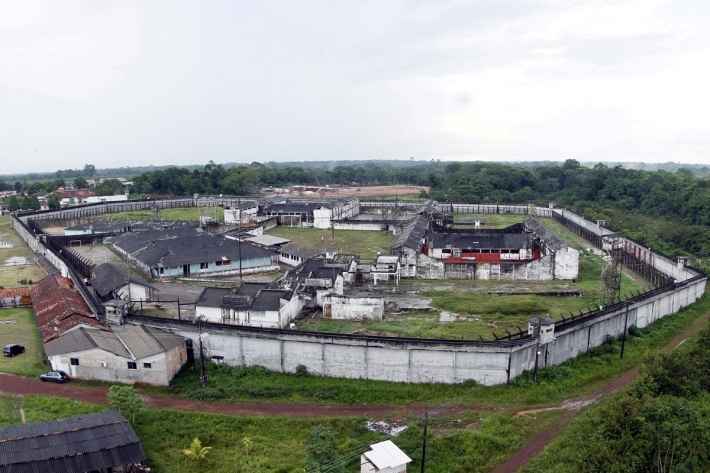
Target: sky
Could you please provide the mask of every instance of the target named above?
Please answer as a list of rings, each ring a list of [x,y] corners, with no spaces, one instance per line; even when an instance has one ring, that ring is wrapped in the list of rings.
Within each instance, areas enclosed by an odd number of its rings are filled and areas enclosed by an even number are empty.
[[[226,162],[378,159],[414,159],[525,161],[576,159],[581,161],[676,162],[710,164],[710,27],[710,1],[623,0],[613,1],[538,0],[292,1],[188,0],[6,0],[0,12],[0,173],[33,172],[82,167],[87,163],[103,167]]]

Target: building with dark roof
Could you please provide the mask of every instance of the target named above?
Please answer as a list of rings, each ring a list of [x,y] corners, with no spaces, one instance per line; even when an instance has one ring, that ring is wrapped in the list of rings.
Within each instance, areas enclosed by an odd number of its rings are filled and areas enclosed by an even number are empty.
[[[127,325],[123,326],[113,326],[111,330],[81,327],[68,332],[45,345],[45,351],[53,369],[63,371],[75,378],[110,382],[139,383],[167,386],[187,360],[185,340],[181,337],[165,331],[147,326]]]
[[[276,328],[285,328],[298,316],[303,306],[303,302],[295,290],[289,290],[273,288],[267,283],[253,283],[245,282],[238,288],[226,288],[208,287],[203,290],[196,304],[196,317],[201,317],[210,322],[230,324]]]
[[[152,277],[198,277],[202,275],[234,274],[238,272],[249,273],[270,270],[276,268],[278,257],[276,253],[245,241],[238,242],[236,239],[204,232],[194,227],[186,227],[167,231],[153,231],[129,233],[117,237],[112,241],[114,248],[126,257],[141,270]]]
[[[153,287],[143,279],[134,275],[130,275],[126,269],[113,263],[104,263],[95,267],[92,272],[91,281],[91,285],[99,297],[104,301],[115,299],[119,299],[127,301],[146,301],[152,299]]]
[[[262,202],[259,208],[259,213],[265,216],[276,217],[281,225],[304,226],[325,229],[330,228],[333,221],[346,219],[359,215],[359,199],[320,200],[322,201],[282,199]]]
[[[74,289],[72,281],[57,274],[53,274],[46,277],[32,287],[31,296],[33,308],[42,338],[45,343],[76,327],[82,326],[91,327],[100,327],[101,325],[80,294]]]
[[[101,413],[82,415],[55,421],[26,424],[0,429],[0,473],[71,473],[118,472],[142,471],[132,467],[145,463],[146,457],[140,440],[126,419],[117,412],[110,410]]]

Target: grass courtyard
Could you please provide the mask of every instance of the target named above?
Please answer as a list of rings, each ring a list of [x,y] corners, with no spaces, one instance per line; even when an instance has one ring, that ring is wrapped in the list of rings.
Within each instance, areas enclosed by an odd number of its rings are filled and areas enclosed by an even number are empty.
[[[46,370],[42,345],[39,331],[36,325],[34,316],[31,309],[17,308],[0,309],[0,347],[13,343],[23,345],[26,351],[22,354],[11,358],[0,357],[0,372],[14,373],[29,376],[36,376]]]
[[[333,231],[309,228],[279,226],[267,232],[268,234],[289,239],[296,245],[303,249],[313,250],[338,249],[339,253],[360,255],[363,260],[374,260],[378,253],[390,254],[394,235],[388,232],[382,231],[334,230],[335,239],[332,238]]]
[[[307,439],[314,426],[324,426],[335,432],[337,455],[345,460],[345,471],[356,471],[359,467],[359,453],[367,449],[367,445],[386,439],[386,435],[367,431],[364,417],[325,418],[244,417],[147,409],[138,416],[134,427],[142,442],[152,470],[157,473],[187,473],[209,471],[214,473],[253,472],[304,472]],[[467,412],[454,416],[434,417],[430,419],[427,456],[427,471],[434,473],[463,472],[486,473],[522,445],[525,439],[556,421],[557,413],[546,413],[535,416],[515,417],[505,414]],[[0,396],[0,428],[21,423],[23,414],[27,422],[45,421],[101,411],[104,407],[65,399],[42,396],[12,397]],[[413,471],[418,471],[421,457],[421,419],[414,417],[396,419],[408,426],[407,430],[393,440],[414,460],[408,467]],[[196,463],[187,460],[180,450],[187,447],[195,436],[212,449],[202,462]]]
[[[0,241],[5,241],[10,243],[14,247],[10,248],[0,248],[0,287],[18,287],[31,285],[30,281],[36,282],[46,276],[46,272],[40,267],[34,263],[34,256],[31,251],[13,229],[10,215],[0,216]],[[8,265],[8,259],[19,257],[26,258],[28,264],[24,265]]]
[[[220,222],[224,222],[224,209],[221,207],[207,207],[201,208],[191,207],[189,208],[181,208],[163,209],[159,210],[159,218],[163,220],[184,221],[199,221],[201,215],[206,215],[215,218]],[[107,214],[103,217],[107,220],[118,221],[126,221],[149,220],[155,219],[156,215],[154,211],[150,210],[140,210],[136,211],[130,211]]]

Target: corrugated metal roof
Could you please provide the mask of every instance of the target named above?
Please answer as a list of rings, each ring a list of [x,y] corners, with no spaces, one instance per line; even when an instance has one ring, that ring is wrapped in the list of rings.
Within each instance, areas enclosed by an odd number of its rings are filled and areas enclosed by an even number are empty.
[[[124,417],[115,411],[107,411],[102,413],[71,417],[63,420],[10,427],[0,431],[0,473],[80,473],[145,462],[145,456],[139,439]]]

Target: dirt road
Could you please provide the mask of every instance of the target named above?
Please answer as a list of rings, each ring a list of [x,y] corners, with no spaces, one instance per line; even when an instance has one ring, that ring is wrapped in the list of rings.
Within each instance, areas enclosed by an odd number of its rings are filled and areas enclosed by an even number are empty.
[[[533,458],[544,450],[574,418],[582,409],[597,402],[606,396],[619,392],[636,380],[639,374],[639,368],[633,368],[612,379],[589,395],[564,401],[556,406],[520,411],[514,415],[525,415],[543,411],[560,410],[565,411],[553,426],[537,433],[519,450],[492,471],[494,473],[516,473],[530,462]],[[664,352],[669,352],[681,345],[690,337],[697,334],[706,327],[710,318],[710,314],[705,314],[670,340],[664,348]]]

